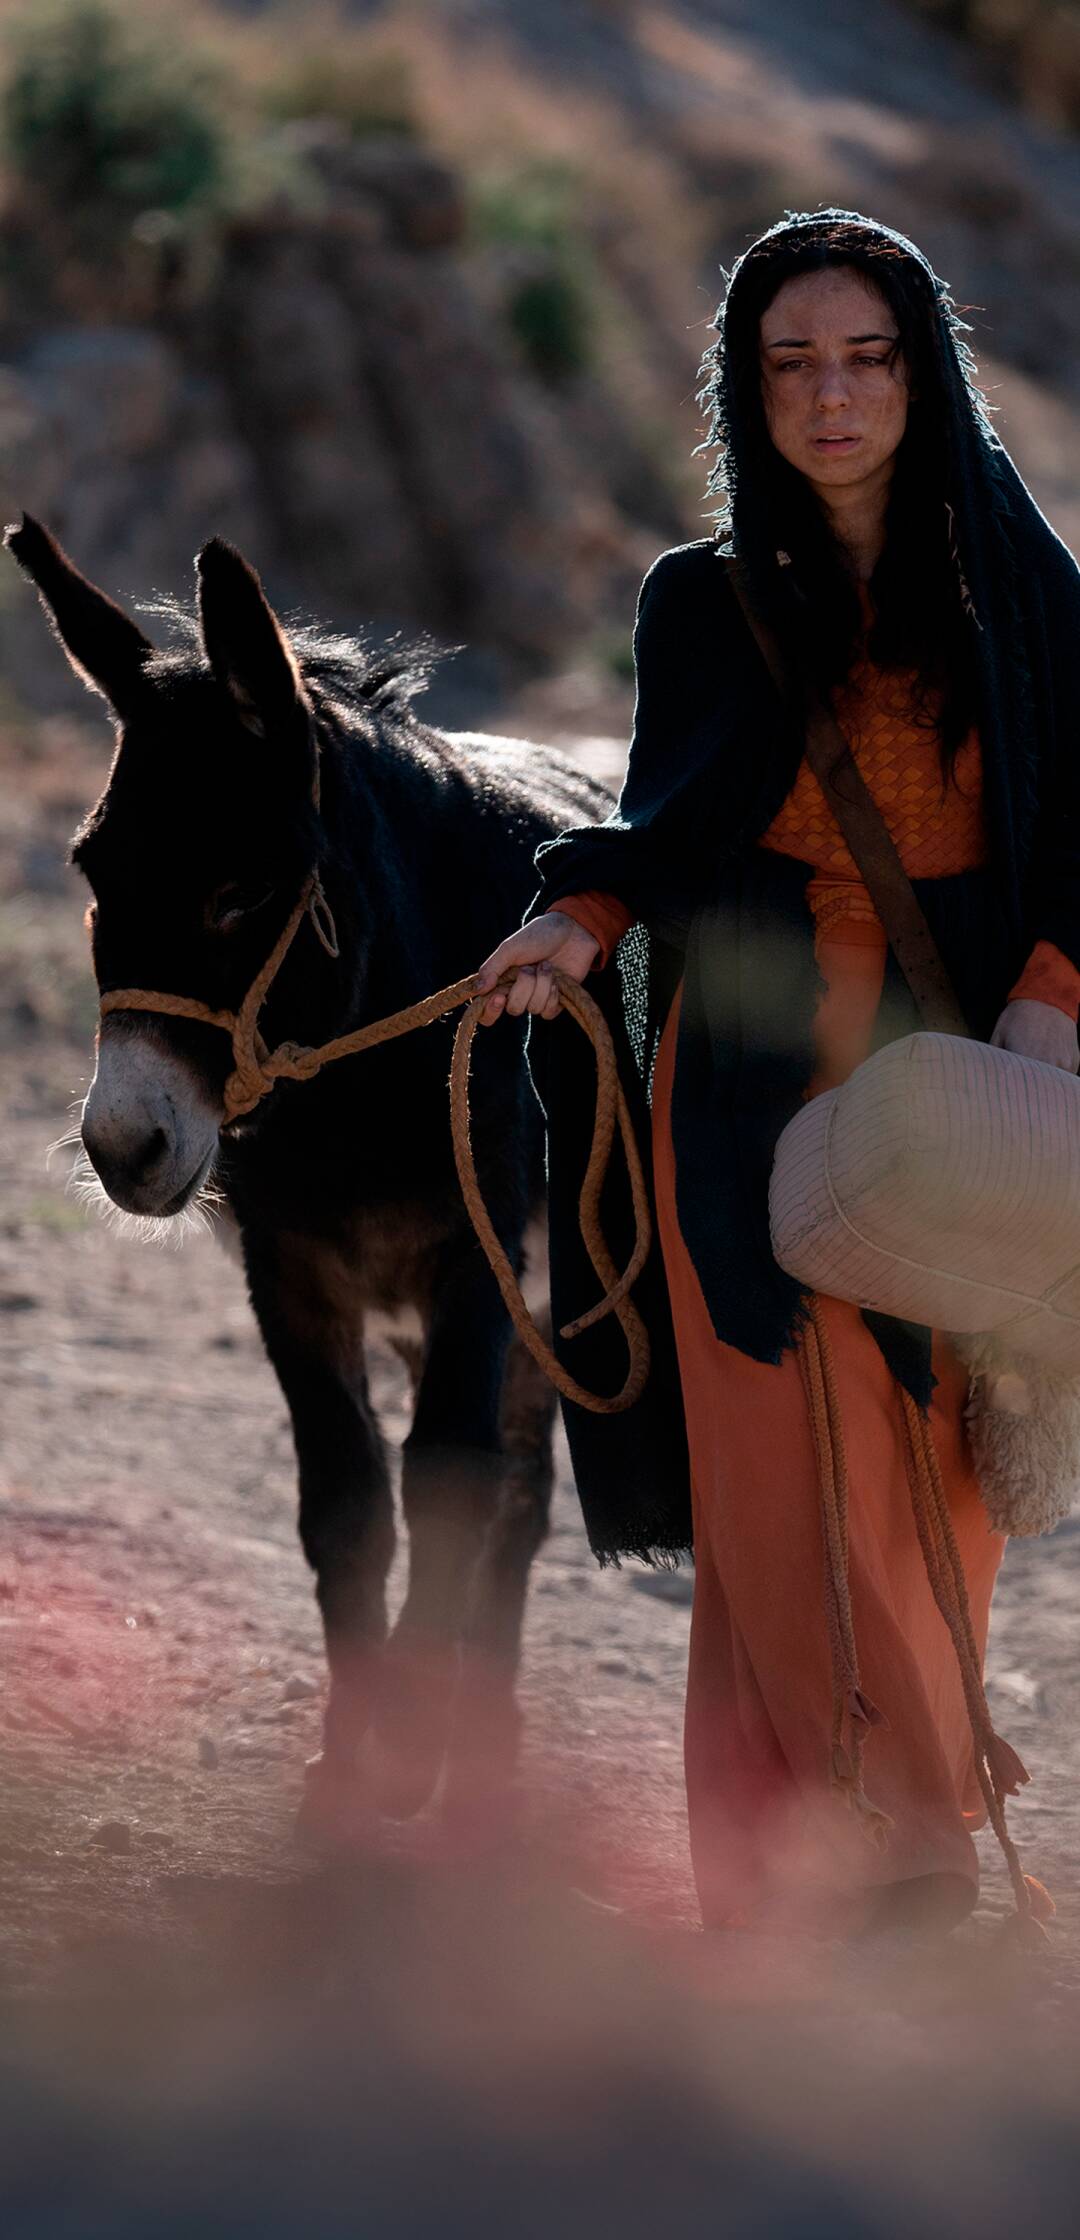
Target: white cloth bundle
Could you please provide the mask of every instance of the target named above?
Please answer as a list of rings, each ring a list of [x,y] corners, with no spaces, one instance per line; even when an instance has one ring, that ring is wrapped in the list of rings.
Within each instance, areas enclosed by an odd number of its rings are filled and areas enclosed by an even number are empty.
[[[957,1334],[960,1350],[980,1383],[972,1429],[983,1490],[995,1521],[1011,1532],[1041,1531],[1064,1515],[1080,1473],[1080,1080],[1062,1070],[973,1041],[923,1031],[887,1046],[857,1068],[844,1084],[809,1101],[779,1139],[770,1189],[770,1219],[774,1256],[789,1273],[814,1290]]]

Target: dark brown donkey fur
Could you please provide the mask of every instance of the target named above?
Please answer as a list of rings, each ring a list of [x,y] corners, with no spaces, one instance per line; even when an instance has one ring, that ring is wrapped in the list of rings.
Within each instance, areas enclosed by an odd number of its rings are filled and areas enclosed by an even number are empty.
[[[446,1085],[453,1020],[329,1067],[308,1083],[280,1083],[247,1119],[218,1134],[230,1038],[204,1023],[121,1011],[103,1025],[98,1067],[137,1065],[141,1099],[104,1133],[83,1117],[84,1143],[110,1196],[127,1207],[175,1215],[211,1177],[236,1221],[253,1309],[292,1416],[299,1470],[300,1538],[316,1578],[331,1673],[323,1752],[308,1793],[328,1805],[355,1782],[361,1737],[373,1725],[380,1800],[399,1811],[415,1810],[431,1791],[449,1739],[452,1767],[475,1762],[476,1725],[503,1760],[513,1751],[513,1680],[529,1566],[547,1526],[551,1417],[547,1394],[523,1409],[520,1366],[507,1375],[509,1321],[462,1205],[451,1154]],[[535,889],[533,850],[553,832],[606,814],[605,792],[545,748],[430,729],[410,706],[427,673],[427,648],[387,657],[307,628],[285,635],[244,558],[218,539],[200,553],[198,622],[175,611],[165,651],[77,571],[45,529],[28,519],[6,541],[38,588],[71,660],[119,718],[110,780],[73,841],[72,857],[93,888],[92,947],[99,989],[159,989],[235,1009],[276,939],[308,873],[318,864],[341,950],[333,959],[303,919],[259,1021],[266,1041],[318,1044],[468,974],[521,917]],[[475,1042],[471,1110],[480,1181],[498,1233],[515,1264],[543,1188],[541,1119],[526,1076],[521,1023],[502,1023]],[[409,1532],[410,1584],[388,1645],[384,1585],[395,1540],[389,1469],[367,1386],[363,1330],[372,1310],[415,1310],[415,1406],[403,1458],[403,1509]],[[193,1170],[178,1177],[173,1122],[176,1083],[190,1083],[203,1129]],[[155,1106],[154,1066],[170,1090]],[[517,1427],[505,1436],[508,1385]]]

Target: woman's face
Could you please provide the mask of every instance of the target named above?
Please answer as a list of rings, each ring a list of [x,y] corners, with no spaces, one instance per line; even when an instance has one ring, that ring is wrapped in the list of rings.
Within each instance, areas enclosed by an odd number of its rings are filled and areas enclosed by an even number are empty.
[[[761,318],[760,332],[761,377],[767,426],[774,446],[791,466],[804,475],[826,503],[832,493],[853,496],[858,485],[887,489],[895,454],[905,431],[909,402],[908,372],[898,350],[898,325],[881,293],[854,268],[828,267],[786,280]]]

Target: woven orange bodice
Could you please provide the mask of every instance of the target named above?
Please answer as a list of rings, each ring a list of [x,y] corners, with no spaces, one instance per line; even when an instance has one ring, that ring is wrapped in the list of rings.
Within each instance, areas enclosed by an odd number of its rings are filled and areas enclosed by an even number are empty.
[[[833,702],[837,719],[910,877],[941,877],[974,868],[986,860],[987,840],[982,801],[981,751],[974,730],[961,746],[949,783],[943,781],[938,733],[918,712],[913,697],[914,672],[885,671],[866,659],[857,662]],[[805,758],[790,792],[763,838],[762,845],[811,864],[821,876],[811,884],[819,924],[845,916],[872,922],[876,916],[835,816]]]
[[[943,781],[938,733],[913,702],[914,671],[887,671],[864,658],[856,662],[834,702],[837,719],[910,877],[945,877],[978,867],[988,859],[988,842],[983,807],[981,751],[977,733],[972,731],[959,749],[949,783]],[[815,873],[807,888],[818,937],[886,949],[884,930],[819,783],[804,757],[790,792],[759,844],[812,865]],[[1080,1001],[1080,972],[1053,944],[1041,939],[1008,997],[1046,1001],[1075,1019]],[[587,929],[600,944],[600,962],[607,962],[633,915],[615,896],[589,891],[551,902]]]

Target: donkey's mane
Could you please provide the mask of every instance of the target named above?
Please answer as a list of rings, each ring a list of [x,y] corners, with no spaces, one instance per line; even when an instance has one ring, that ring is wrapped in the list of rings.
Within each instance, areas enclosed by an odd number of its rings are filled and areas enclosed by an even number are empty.
[[[375,646],[360,632],[350,635],[332,632],[300,615],[293,614],[280,617],[305,679],[319,701],[345,718],[375,711],[391,717],[412,718],[411,701],[425,690],[438,663],[460,649],[441,645],[425,634],[409,638],[396,631],[385,643]],[[139,603],[139,611],[164,624],[170,641],[156,658],[166,666],[206,665],[196,611],[175,597],[162,595]]]

